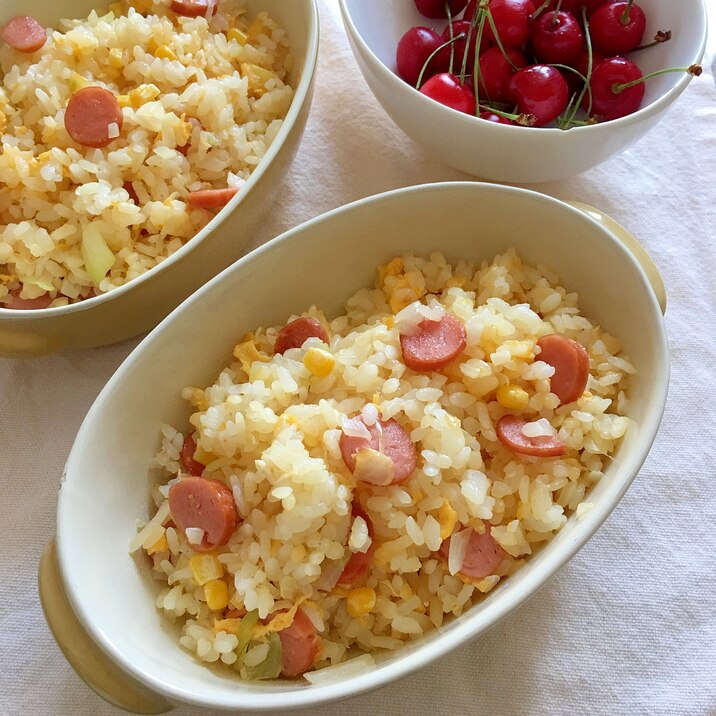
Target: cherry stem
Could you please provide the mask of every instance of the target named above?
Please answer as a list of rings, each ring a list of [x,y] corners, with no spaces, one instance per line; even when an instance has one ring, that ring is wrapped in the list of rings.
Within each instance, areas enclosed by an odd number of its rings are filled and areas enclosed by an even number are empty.
[[[522,114],[505,112],[489,105],[480,105],[477,111],[487,111],[495,114],[499,116],[513,121],[522,126],[533,126],[536,122],[536,116],[529,114]]]
[[[632,51],[637,51],[647,49],[666,42],[670,41],[672,38],[672,33],[670,29],[665,31],[658,31],[655,36],[653,42],[637,47]]]
[[[502,54],[515,72],[518,69],[516,65],[509,56],[506,51],[501,40],[491,12],[489,6],[487,8],[487,17],[494,36],[496,43]]]
[[[479,115],[479,109],[480,105],[479,98],[479,82],[480,78],[479,59],[479,54],[478,49],[481,45],[485,22],[486,17],[489,13],[488,4],[489,0],[481,0],[478,4],[479,9],[478,32],[476,42],[476,48],[473,72],[473,81],[476,106],[475,115]]]
[[[450,39],[453,40],[454,38],[454,29],[452,23],[452,17],[451,13],[450,4],[448,0],[446,0],[444,4],[448,20],[448,24]],[[453,43],[450,47],[450,58],[449,71],[451,75],[453,72],[453,68],[455,56],[455,48]]]
[[[530,17],[530,19],[534,20],[547,8],[551,1],[552,0],[544,0],[544,2],[534,11]]]
[[[461,84],[464,84],[466,76],[468,55],[469,55],[469,49],[471,45],[473,33],[475,29],[479,13],[479,9],[476,5],[476,9],[470,22],[470,27],[468,32],[461,70],[460,79]]]
[[[700,76],[702,72],[702,66],[695,64],[688,67],[674,68],[668,68],[649,73],[638,79],[625,83],[617,83],[613,84],[611,89],[614,94],[618,94],[626,89],[634,86],[654,77],[669,73],[680,72],[685,72],[696,77]]]
[[[568,117],[566,129],[575,122],[576,114],[584,98],[585,92],[589,92],[589,99],[587,111],[587,116],[591,115],[592,105],[593,100],[591,86],[591,80],[593,68],[593,49],[589,24],[586,7],[582,5],[582,16],[584,28],[585,43],[587,48],[588,60],[587,71],[582,89],[576,104],[570,116]]]
[[[556,26],[558,17],[558,14],[561,10],[563,0],[558,0],[556,7],[553,13],[553,17],[551,25],[552,27]]]
[[[429,55],[422,68],[415,87],[419,90],[421,86],[424,75],[430,63],[439,52],[445,48],[451,45],[455,42],[465,37],[464,33],[461,33],[440,46]]]
[[[631,7],[634,1],[635,0],[628,0],[627,5],[622,14],[620,18],[621,24],[625,25],[629,24],[630,20],[630,13]]]

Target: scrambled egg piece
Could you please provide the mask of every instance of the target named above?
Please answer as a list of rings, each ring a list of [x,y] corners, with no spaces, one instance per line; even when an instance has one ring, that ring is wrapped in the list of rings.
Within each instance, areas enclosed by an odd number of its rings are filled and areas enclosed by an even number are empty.
[[[248,333],[242,342],[236,345],[233,351],[234,357],[240,361],[242,369],[245,373],[249,374],[251,367],[254,362],[270,362],[270,356],[258,350],[255,342],[253,333]]]
[[[393,313],[397,313],[402,309],[426,295],[424,281],[418,272],[405,271],[404,260],[400,257],[396,257],[386,264],[378,267],[378,278],[375,286],[383,292]]]

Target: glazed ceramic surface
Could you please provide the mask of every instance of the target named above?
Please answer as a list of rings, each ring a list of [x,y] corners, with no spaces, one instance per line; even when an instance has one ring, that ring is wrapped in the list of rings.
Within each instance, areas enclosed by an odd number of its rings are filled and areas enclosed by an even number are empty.
[[[397,44],[404,33],[413,26],[434,26],[441,32],[447,21],[429,20],[418,13],[412,0],[340,0],[344,22],[352,48],[362,73],[379,102],[397,125],[426,150],[452,167],[477,177],[501,182],[526,183],[560,180],[584,171],[623,151],[648,132],[693,79],[685,73],[665,75],[648,82],[643,107],[633,115],[591,127],[575,127],[566,132],[558,129],[509,126],[488,122],[446,107],[422,95],[395,74]],[[639,53],[638,62],[644,72],[671,67],[684,67],[700,62],[705,50],[707,24],[704,0],[639,0],[649,18],[645,38],[651,38],[659,30],[672,29],[673,40]]]
[[[373,689],[419,669],[486,631],[535,593],[586,542],[616,506],[646,458],[659,426],[667,394],[669,363],[662,313],[645,272],[628,248],[590,216],[553,198],[525,190],[477,183],[446,183],[404,189],[359,201],[301,225],[240,260],[192,296],[143,341],[114,375],[87,415],[68,460],[59,498],[57,536],[60,570],[70,604],[92,641],[125,673],[171,701],[229,710],[284,710],[315,705]],[[573,517],[542,552],[465,614],[395,654],[377,657],[377,668],[323,685],[311,685],[302,680],[244,683],[230,671],[203,666],[178,645],[177,636],[153,605],[158,588],[143,554],[127,553],[137,519],[150,517],[149,488],[158,477],[148,467],[159,446],[161,423],[185,427],[191,410],[179,395],[183,386],[207,386],[230,359],[233,346],[247,332],[260,325],[278,324],[315,303],[333,317],[353,292],[373,283],[376,265],[404,252],[443,252],[449,260],[487,261],[512,246],[528,262],[542,262],[555,270],[567,290],[579,292],[582,311],[620,339],[639,372],[633,379],[629,415],[634,422],[605,475],[587,499],[595,505],[579,519]]]
[[[250,14],[265,10],[287,31],[294,60],[291,81],[296,89],[294,99],[281,130],[260,164],[239,193],[214,219],[180,250],[141,277],[106,294],[65,307],[28,311],[19,311],[0,308],[0,356],[14,357],[37,355],[71,347],[90,347],[117,342],[150,330],[186,297],[240,256],[258,221],[273,203],[276,191],[296,151],[305,127],[311,101],[318,45],[318,18],[315,0],[246,0]],[[53,26],[60,18],[85,16],[94,8],[103,9],[110,3],[94,0],[25,0],[22,11],[32,15],[46,26]],[[19,11],[15,0],[0,0],[0,25]]]

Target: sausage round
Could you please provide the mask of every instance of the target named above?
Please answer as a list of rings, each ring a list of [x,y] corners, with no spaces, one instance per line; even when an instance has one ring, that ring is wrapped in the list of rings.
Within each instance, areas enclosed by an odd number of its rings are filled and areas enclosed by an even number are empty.
[[[0,303],[0,308],[19,310],[38,310],[48,308],[53,300],[49,293],[45,293],[38,297],[33,299],[24,299],[19,296],[19,291],[10,293],[5,299],[5,303]]]
[[[538,359],[554,367],[555,371],[550,380],[550,389],[560,400],[561,405],[575,401],[584,393],[589,375],[589,357],[587,352],[581,344],[576,341],[557,334],[553,334],[540,339],[537,343],[541,350]]]
[[[447,314],[438,321],[425,320],[419,324],[417,332],[411,335],[401,334],[400,339],[402,354],[405,365],[415,371],[424,372],[440,369],[448,364],[460,355],[466,347],[466,334],[465,329],[461,322],[454,316]]]
[[[228,187],[220,189],[211,189],[201,190],[194,192],[189,192],[187,200],[189,205],[195,208],[212,209],[224,207],[238,192],[237,188]]]
[[[290,322],[279,331],[277,335],[274,350],[275,354],[282,354],[292,348],[301,348],[307,339],[315,337],[328,345],[329,339],[327,332],[317,319],[309,317],[301,317]]]
[[[351,472],[355,471],[357,453],[366,447],[389,457],[393,465],[393,478],[391,484],[397,484],[406,480],[413,472],[417,463],[417,451],[409,435],[401,425],[393,419],[386,421],[379,420],[374,425],[366,426],[371,438],[349,436],[342,432],[339,442],[344,462]]]
[[[372,565],[376,546],[375,541],[372,541],[366,552],[353,552],[350,557],[337,581],[337,584],[347,586],[357,583],[366,575]],[[367,524],[369,537],[373,540],[374,536],[374,532],[372,523],[368,516],[358,505],[354,503],[353,510],[354,519],[359,516],[363,518]]]
[[[199,476],[203,473],[205,466],[194,459],[197,445],[192,435],[188,434],[185,438],[180,452],[180,456],[179,460],[181,468],[188,474],[194,476]]]
[[[232,535],[239,519],[238,514],[231,489],[219,481],[193,476],[182,479],[169,489],[169,501],[171,516],[177,527],[183,532],[188,528],[201,528],[205,533],[203,541],[197,545],[191,544],[192,549],[197,552],[207,552],[226,544]]]
[[[7,22],[0,34],[3,40],[11,47],[16,50],[27,53],[32,53],[43,47],[47,39],[46,29],[36,20],[30,16],[16,16]]]
[[[505,415],[498,422],[496,428],[497,437],[503,444],[515,453],[538,457],[554,457],[563,455],[566,451],[566,446],[559,438],[551,436],[528,437],[521,431],[527,421],[522,417],[514,415]]]
[[[293,622],[286,628],[278,632],[282,647],[282,676],[293,677],[301,675],[311,668],[319,653],[321,642],[314,625],[300,607],[296,612]]]
[[[491,527],[489,523],[483,522],[485,529],[483,533],[479,534],[473,529],[469,538],[462,566],[458,572],[469,579],[480,580],[495,573],[496,570],[506,555],[505,551],[491,535]],[[441,555],[448,560],[450,537],[442,543],[440,550]]]
[[[97,148],[103,148],[116,139],[109,136],[109,125],[115,123],[121,132],[123,121],[122,110],[114,94],[109,90],[96,86],[90,86],[81,89],[74,93],[70,99],[66,108],[64,121],[67,132],[74,141],[83,146]]]
[[[193,18],[201,16],[207,16],[215,14],[218,8],[218,0],[171,0],[170,9],[177,14],[184,16]]]

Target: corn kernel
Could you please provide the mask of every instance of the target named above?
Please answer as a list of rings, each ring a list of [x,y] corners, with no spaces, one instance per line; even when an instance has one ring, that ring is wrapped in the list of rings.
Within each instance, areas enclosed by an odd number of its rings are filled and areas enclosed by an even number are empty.
[[[236,40],[241,46],[246,45],[249,39],[248,35],[242,31],[237,28],[233,28],[228,31],[227,36],[228,41]]]
[[[312,374],[318,377],[327,377],[332,371],[335,364],[335,358],[329,352],[319,348],[312,347],[307,350],[303,361],[306,368]]]
[[[156,542],[147,549],[147,554],[150,555],[157,553],[166,551],[168,548],[168,543],[165,535],[163,534]]]
[[[110,65],[116,69],[122,68],[125,64],[124,54],[121,48],[112,48],[109,52],[109,61]]]
[[[348,593],[347,600],[347,607],[349,615],[353,617],[361,616],[370,613],[375,606],[376,602],[376,594],[374,589],[367,587],[361,587],[352,590]]]
[[[224,573],[224,569],[223,565],[215,556],[208,554],[202,554],[193,556],[189,561],[189,566],[192,572],[195,582],[200,586],[202,586],[213,580],[220,579]]]
[[[158,87],[153,84],[142,84],[128,93],[128,96],[133,107],[138,108],[144,104],[157,98],[161,93]]]
[[[496,396],[499,404],[507,409],[519,411],[523,410],[529,405],[529,396],[528,392],[519,386],[512,384],[500,386],[497,390]]]
[[[153,53],[155,57],[163,59],[176,60],[177,58],[176,54],[172,50],[171,48],[166,45],[161,45],[156,48]]]
[[[117,98],[118,104],[122,107],[127,107],[131,106],[131,102],[129,96],[125,94],[126,95],[118,95]]]
[[[438,513],[438,521],[440,525],[440,537],[444,542],[452,533],[457,523],[457,513],[445,499]]]
[[[204,585],[205,596],[208,607],[212,610],[222,610],[226,608],[229,602],[228,587],[226,582],[222,579],[213,579]]]

